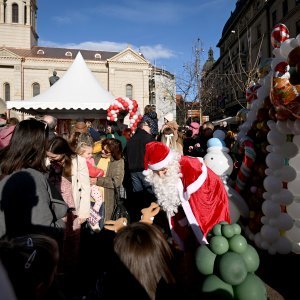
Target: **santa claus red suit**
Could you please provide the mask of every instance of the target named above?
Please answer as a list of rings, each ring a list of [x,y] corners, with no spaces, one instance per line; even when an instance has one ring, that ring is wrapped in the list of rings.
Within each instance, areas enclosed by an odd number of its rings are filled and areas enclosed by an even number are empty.
[[[217,175],[204,164],[203,159],[199,157],[179,156],[163,144],[159,142],[151,142],[146,145],[145,160],[145,170],[146,179],[152,184],[159,203],[163,210],[165,210],[169,218],[169,222],[173,236],[181,248],[184,248],[184,243],[186,232],[184,228],[190,225],[199,243],[207,243],[206,236],[208,232],[212,229],[214,225],[222,221],[230,222],[228,199],[227,193],[221,180]],[[158,175],[163,172],[162,176]]]

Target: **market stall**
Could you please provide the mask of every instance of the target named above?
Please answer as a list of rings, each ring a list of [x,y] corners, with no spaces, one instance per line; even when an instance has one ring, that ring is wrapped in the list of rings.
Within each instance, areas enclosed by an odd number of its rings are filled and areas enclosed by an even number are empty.
[[[60,119],[74,119],[78,118],[91,119],[106,119],[106,111],[115,98],[112,94],[104,89],[99,83],[87,66],[80,52],[79,51],[73,63],[61,79],[59,80],[44,92],[28,100],[23,100],[7,101],[7,110],[13,110],[32,115],[39,115],[50,114]]]

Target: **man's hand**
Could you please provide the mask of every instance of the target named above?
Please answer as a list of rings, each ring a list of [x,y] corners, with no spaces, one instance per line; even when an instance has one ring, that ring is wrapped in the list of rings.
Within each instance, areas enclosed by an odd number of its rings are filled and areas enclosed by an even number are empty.
[[[122,228],[127,225],[127,219],[125,218],[119,218],[119,219],[115,221],[113,220],[109,220],[106,222],[105,223],[104,228],[109,230],[117,232]]]
[[[154,216],[156,216],[160,210],[160,208],[158,204],[154,202],[152,202],[150,206],[147,208],[142,209],[141,212],[142,214],[140,222],[149,223],[147,224],[152,224],[154,219]]]

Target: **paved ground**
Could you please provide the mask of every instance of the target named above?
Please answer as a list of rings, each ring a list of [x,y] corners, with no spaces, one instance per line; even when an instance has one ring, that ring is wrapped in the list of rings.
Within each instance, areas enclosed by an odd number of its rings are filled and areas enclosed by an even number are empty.
[[[268,286],[272,288],[280,294],[283,298],[270,298],[271,300],[275,299],[296,300],[300,299],[300,278],[299,274],[300,268],[300,255],[293,254],[283,255],[269,255],[267,251],[257,249],[258,253],[260,257],[260,267],[256,273]]]

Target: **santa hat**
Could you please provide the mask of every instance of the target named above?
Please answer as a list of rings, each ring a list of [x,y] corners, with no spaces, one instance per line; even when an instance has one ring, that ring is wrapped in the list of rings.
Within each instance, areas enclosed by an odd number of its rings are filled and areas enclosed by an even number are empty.
[[[164,144],[160,142],[151,142],[146,144],[146,148],[144,158],[144,165],[145,171],[143,171],[144,176],[149,174],[149,172],[148,168],[151,170],[155,171],[160,170],[164,168],[171,162],[173,158],[173,154],[168,147]]]

